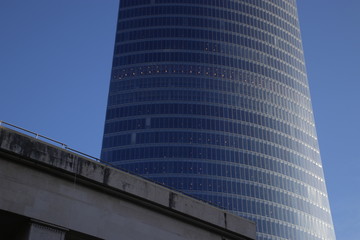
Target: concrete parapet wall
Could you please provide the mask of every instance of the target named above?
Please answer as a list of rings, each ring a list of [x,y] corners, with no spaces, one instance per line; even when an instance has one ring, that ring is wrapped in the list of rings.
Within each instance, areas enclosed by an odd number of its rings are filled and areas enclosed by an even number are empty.
[[[255,224],[249,221],[233,215],[205,203],[141,178],[78,155],[6,128],[0,127],[0,210],[11,212],[103,239],[162,239],[166,240],[201,239],[255,239]]]

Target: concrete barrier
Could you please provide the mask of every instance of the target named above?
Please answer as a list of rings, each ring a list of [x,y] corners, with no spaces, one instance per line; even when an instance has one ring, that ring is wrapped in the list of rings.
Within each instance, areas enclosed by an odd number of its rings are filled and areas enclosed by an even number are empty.
[[[198,200],[144,179],[105,165],[4,127],[0,127],[0,225],[9,218],[20,219],[12,225],[7,222],[8,229],[0,230],[0,234],[6,234],[13,239],[36,239],[133,239],[179,240],[192,239],[196,240],[255,239],[255,224]],[[23,234],[16,234],[10,229],[15,229],[20,222],[25,223]]]

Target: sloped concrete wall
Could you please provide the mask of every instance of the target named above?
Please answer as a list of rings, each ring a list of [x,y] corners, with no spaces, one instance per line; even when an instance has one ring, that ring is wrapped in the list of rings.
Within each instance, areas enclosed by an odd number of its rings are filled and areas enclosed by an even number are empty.
[[[192,239],[196,240],[255,239],[255,224],[251,222],[174,191],[132,175],[93,161],[40,141],[5,128],[0,128],[0,209],[45,222],[103,239],[118,239],[179,240]]]

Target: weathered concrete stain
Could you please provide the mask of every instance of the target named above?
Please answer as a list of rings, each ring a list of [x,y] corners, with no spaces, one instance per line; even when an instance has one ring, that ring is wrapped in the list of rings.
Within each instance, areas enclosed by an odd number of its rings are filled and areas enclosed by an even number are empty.
[[[224,220],[225,228],[227,228],[227,214],[228,213],[224,212]]]
[[[108,185],[110,173],[110,169],[109,168],[105,168],[104,170],[103,177],[103,183],[107,185]]]
[[[132,186],[127,182],[123,182],[122,185],[122,190],[126,191]]]
[[[171,208],[175,208],[176,204],[175,199],[177,195],[173,192],[170,192],[169,195],[169,207]]]

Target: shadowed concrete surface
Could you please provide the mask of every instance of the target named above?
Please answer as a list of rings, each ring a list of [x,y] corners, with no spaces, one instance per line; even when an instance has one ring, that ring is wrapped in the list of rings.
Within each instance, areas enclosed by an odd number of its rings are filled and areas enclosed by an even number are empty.
[[[130,174],[86,158],[50,144],[6,128],[0,126],[0,236],[5,236],[5,239],[33,240],[44,239],[53,240],[121,239],[174,240],[197,239],[216,240],[255,239],[255,224],[249,221],[170,189]]]

